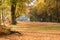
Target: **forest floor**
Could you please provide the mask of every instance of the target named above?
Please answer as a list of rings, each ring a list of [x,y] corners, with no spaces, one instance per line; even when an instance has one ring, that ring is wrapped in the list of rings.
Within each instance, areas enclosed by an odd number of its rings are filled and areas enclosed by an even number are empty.
[[[14,34],[3,36],[0,37],[0,40],[60,40],[60,23],[56,23],[46,22],[18,22],[17,25],[8,25],[10,26],[7,26],[11,28],[11,30],[20,32],[22,34],[20,35],[18,34]]]

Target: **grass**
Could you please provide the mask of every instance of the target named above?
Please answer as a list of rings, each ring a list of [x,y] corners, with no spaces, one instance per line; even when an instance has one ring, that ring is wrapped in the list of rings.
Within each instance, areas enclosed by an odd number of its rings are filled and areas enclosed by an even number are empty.
[[[34,30],[60,30],[60,24],[56,24],[54,25],[49,25],[42,27],[31,27],[27,29]]]
[[[48,23],[44,23],[40,22],[42,23],[37,24],[39,23],[30,24],[30,27],[27,27],[28,30],[60,30],[60,23],[50,23],[46,22]],[[35,24],[37,25],[34,25]],[[32,25],[33,25],[33,26],[32,27]]]
[[[23,27],[18,29],[27,30],[37,30],[35,31],[42,30],[60,30],[60,27]]]
[[[17,25],[13,26],[10,27],[13,29],[14,30],[38,30],[36,31],[41,30],[60,30],[60,23],[47,23],[49,22],[45,23],[39,22],[41,23],[34,22],[36,23],[30,22],[25,23],[27,22],[22,22]],[[24,23],[24,24],[23,25],[23,23]],[[12,27],[13,27],[14,28],[12,28]]]
[[[27,28],[30,30],[60,30],[60,27],[47,27],[41,28],[33,27],[31,28]]]
[[[60,30],[60,26],[56,25],[58,26],[54,26],[52,25],[51,27],[45,26],[47,27],[30,27],[26,29],[33,30]]]

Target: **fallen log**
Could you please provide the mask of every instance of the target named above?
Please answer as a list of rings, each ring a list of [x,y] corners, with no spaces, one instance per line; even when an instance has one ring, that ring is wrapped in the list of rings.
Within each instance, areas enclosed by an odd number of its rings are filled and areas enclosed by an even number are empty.
[[[0,25],[0,35],[7,35],[16,33],[20,34],[22,34],[17,31],[12,31],[10,28],[6,28],[6,26]]]

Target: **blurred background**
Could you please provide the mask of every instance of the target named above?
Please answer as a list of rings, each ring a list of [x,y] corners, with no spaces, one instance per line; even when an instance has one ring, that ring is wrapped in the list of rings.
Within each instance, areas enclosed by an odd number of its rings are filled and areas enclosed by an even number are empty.
[[[10,20],[8,21],[12,23],[13,24],[17,22],[15,21],[21,21],[34,22],[55,22],[60,23],[60,0],[29,0],[31,1],[27,0],[23,1],[25,0],[20,1],[22,0],[18,1],[20,0],[0,0],[0,18],[1,22],[0,23],[3,22],[1,23],[5,22],[6,24],[6,20]]]

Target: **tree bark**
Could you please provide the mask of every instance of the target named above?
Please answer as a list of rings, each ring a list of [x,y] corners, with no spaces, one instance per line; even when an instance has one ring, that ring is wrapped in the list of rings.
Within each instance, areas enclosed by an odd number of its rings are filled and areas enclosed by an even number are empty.
[[[16,25],[17,21],[16,23],[16,17],[15,13],[16,7],[16,3],[15,5],[11,5],[11,22],[12,20],[11,24]]]

